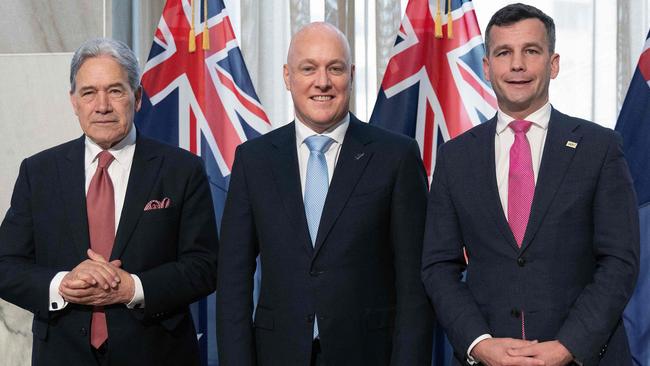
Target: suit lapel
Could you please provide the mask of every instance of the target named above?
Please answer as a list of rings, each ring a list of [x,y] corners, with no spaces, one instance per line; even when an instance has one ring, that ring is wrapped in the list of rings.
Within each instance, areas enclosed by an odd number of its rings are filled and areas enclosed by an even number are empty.
[[[159,173],[163,158],[157,154],[147,139],[143,138],[138,134],[137,140],[123,207],[113,249],[111,256],[111,260],[120,258],[128,242],[150,196],[151,191]]]
[[[303,242],[308,255],[311,257],[313,253],[313,247],[310,239],[303,200],[297,154],[295,128],[294,122],[287,125],[278,130],[276,135],[272,138],[272,145],[276,149],[275,153],[269,155],[271,162],[271,168],[278,191],[286,213],[290,220],[291,225],[297,229],[300,237],[298,240]]]
[[[581,136],[576,131],[579,126],[578,121],[567,118],[562,114],[553,109],[549,123],[548,130],[541,162],[532,205],[531,209],[531,213],[522,245],[524,251],[533,239],[542,222],[545,215],[564,177],[576,151],[575,147],[573,148],[566,146],[568,141],[579,143]]]
[[[71,143],[70,147],[66,153],[58,158],[58,163],[59,175],[61,183],[61,190],[64,206],[64,211],[70,225],[70,229],[76,250],[80,258],[87,258],[86,250],[90,247],[86,206],[84,148],[85,135]]]
[[[481,147],[482,151],[477,155],[481,157],[476,161],[477,167],[475,171],[477,175],[474,180],[475,184],[482,185],[475,192],[475,199],[479,202],[485,213],[494,223],[504,238],[513,249],[517,251],[519,250],[504,213],[499,195],[496,174],[495,151],[495,138],[497,117],[495,117],[487,122],[484,128],[475,129],[473,132],[478,140],[477,146]]]
[[[327,195],[322,214],[316,241],[314,258],[322,246],[350,196],[369,161],[372,155],[366,145],[370,142],[362,130],[366,127],[351,114],[350,121],[338,159]]]

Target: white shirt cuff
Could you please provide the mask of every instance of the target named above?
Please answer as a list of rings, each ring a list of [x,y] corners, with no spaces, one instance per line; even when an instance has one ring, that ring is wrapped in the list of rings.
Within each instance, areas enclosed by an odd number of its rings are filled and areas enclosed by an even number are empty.
[[[144,308],[145,304],[144,292],[143,287],[141,281],[137,275],[131,273],[131,276],[134,281],[134,293],[133,297],[130,302],[126,304],[127,308],[132,309],[137,309]]]
[[[64,299],[59,292],[59,288],[62,281],[66,274],[70,272],[67,271],[63,271],[57,273],[53,278],[50,283],[49,288],[49,311],[57,311],[61,310],[67,306],[68,302],[64,300]]]
[[[481,341],[487,339],[491,338],[493,337],[489,334],[483,334],[475,339],[470,345],[468,348],[467,353],[467,360],[470,365],[474,365],[479,363],[477,361],[471,356],[471,352],[476,345]]]

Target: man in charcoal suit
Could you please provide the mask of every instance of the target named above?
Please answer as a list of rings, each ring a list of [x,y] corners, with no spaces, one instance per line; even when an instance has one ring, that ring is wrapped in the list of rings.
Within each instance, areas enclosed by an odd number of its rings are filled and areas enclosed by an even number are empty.
[[[593,123],[560,113],[549,104],[548,84],[559,73],[559,55],[554,53],[555,31],[553,20],[535,7],[514,3],[498,11],[492,18],[486,30],[486,52],[484,70],[494,89],[499,108],[494,118],[441,146],[431,186],[423,255],[422,277],[440,322],[445,329],[461,363],[495,365],[566,365],[574,362],[583,365],[631,365],[631,360],[621,315],[633,291],[638,271],[639,249],[639,230],[635,195],[618,134]],[[467,277],[461,280],[464,269]]]
[[[207,179],[200,159],[185,151],[150,140],[138,134],[133,124],[134,113],[140,108],[142,91],[139,85],[139,68],[134,53],[123,43],[107,39],[94,39],[83,44],[73,56],[70,75],[71,83],[70,99],[84,134],[79,138],[44,151],[26,159],[22,163],[9,209],[0,228],[0,297],[34,313],[32,365],[199,365],[196,334],[188,305],[216,289],[216,226]]]
[[[419,275],[427,183],[416,141],[362,123],[349,112],[349,100],[354,72],[348,43],[340,31],[328,23],[311,23],[293,36],[284,70],[285,83],[293,98],[296,118],[294,122],[242,145],[237,150],[222,225],[217,298],[218,346],[221,366],[395,365],[429,366],[431,361],[432,315]],[[253,313],[253,276],[258,253],[261,265],[261,285],[258,305]]]

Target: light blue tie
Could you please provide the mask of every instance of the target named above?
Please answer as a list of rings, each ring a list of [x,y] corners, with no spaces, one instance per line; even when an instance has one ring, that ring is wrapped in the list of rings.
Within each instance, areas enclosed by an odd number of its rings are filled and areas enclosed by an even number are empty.
[[[319,135],[313,135],[304,140],[310,151],[310,155],[308,160],[305,184],[304,202],[306,215],[310,235],[313,246],[316,242],[316,238],[323,208],[327,194],[329,183],[327,164],[324,153],[334,141],[330,137]]]
[[[310,151],[310,155],[308,160],[305,184],[304,202],[307,221],[311,239],[313,246],[316,242],[316,238],[325,201],[327,194],[329,183],[327,164],[324,153],[334,141],[330,137],[319,135],[313,135],[304,140]],[[319,333],[316,315],[314,317],[313,339],[317,338]]]

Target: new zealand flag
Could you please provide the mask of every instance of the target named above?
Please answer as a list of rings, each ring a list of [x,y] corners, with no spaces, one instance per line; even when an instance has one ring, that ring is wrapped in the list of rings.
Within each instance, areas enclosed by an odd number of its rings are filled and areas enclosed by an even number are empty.
[[[622,107],[615,129],[621,133],[624,141],[624,151],[633,178],[638,200],[641,233],[640,270],[635,291],[624,313],[624,319],[634,363],[638,366],[650,366],[650,312],[649,308],[650,300],[650,144],[650,34],[649,32],[645,45]]]
[[[430,180],[432,174],[438,144],[449,139],[490,118],[496,113],[496,99],[489,83],[484,77],[482,69],[484,50],[483,40],[471,0],[452,0],[450,9],[446,8],[447,0],[410,0],[397,35],[391,58],[387,66],[370,122],[413,137],[419,142],[424,163]]]
[[[413,137],[418,141],[429,182],[433,173],[438,145],[495,116],[497,105],[496,98],[489,83],[483,76],[482,59],[485,53],[483,41],[471,0],[410,0],[396,38],[370,122],[391,130]],[[453,353],[442,329],[437,327],[434,334],[433,365],[451,365]]]
[[[136,127],[143,134],[186,149],[202,157],[208,174],[217,222],[220,223],[236,146],[247,140],[271,130],[271,126],[255,92],[222,0],[168,0],[155,33],[151,50],[142,78],[144,92],[142,108],[136,116]],[[192,305],[204,365],[217,365],[217,360],[214,299],[213,295]]]

